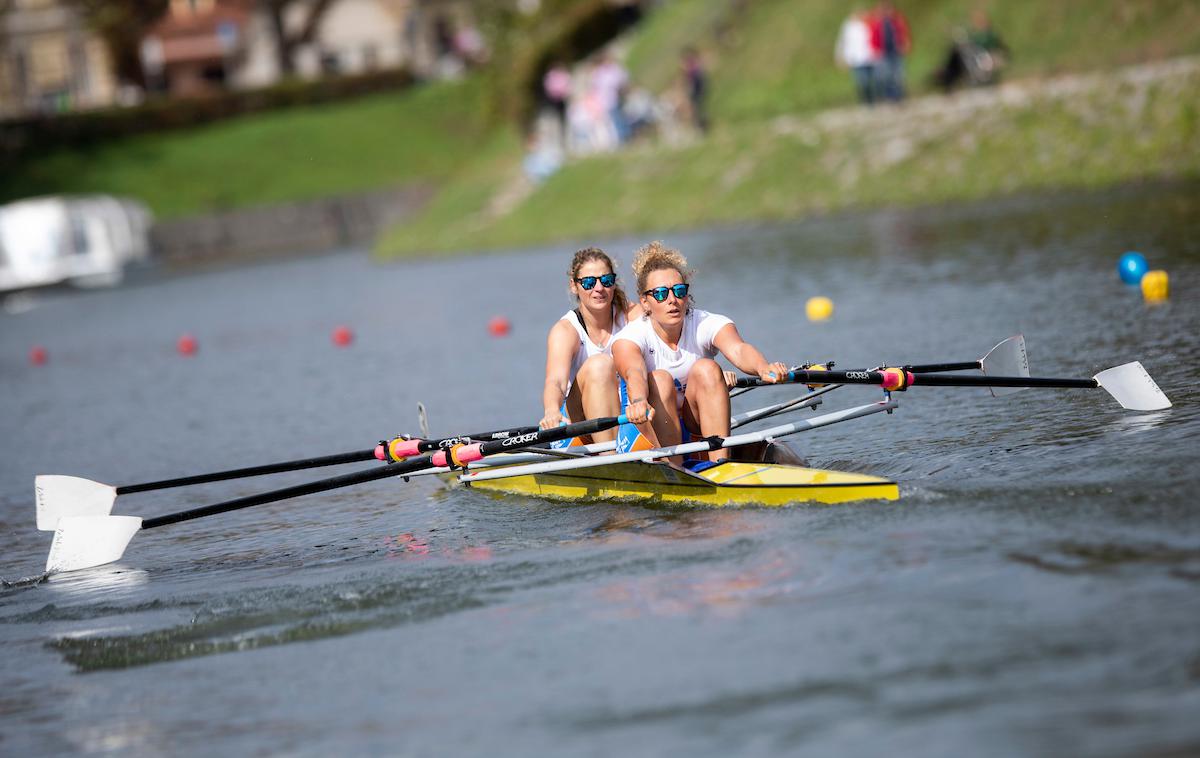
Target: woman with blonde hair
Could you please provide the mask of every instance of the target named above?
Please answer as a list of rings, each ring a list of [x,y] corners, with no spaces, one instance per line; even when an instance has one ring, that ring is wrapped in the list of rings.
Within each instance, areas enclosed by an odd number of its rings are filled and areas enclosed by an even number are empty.
[[[682,442],[683,430],[703,437],[730,435],[730,406],[729,389],[737,379],[732,372],[724,372],[714,358],[718,352],[740,370],[774,384],[785,376],[788,369],[781,363],[769,363],[758,349],[743,340],[731,318],[692,307],[690,291],[690,272],[683,254],[656,241],[637,250],[633,263],[642,314],[614,336],[612,352],[618,374],[624,379],[628,402],[624,411],[644,439],[632,439],[623,434],[618,442],[618,451],[674,445]],[[725,457],[722,450],[709,452],[711,462]]]
[[[619,282],[613,260],[601,249],[589,246],[575,253],[568,271],[568,289],[579,305],[562,316],[549,331],[543,398],[544,415],[539,424],[544,429],[558,426],[568,419],[574,421],[618,415],[620,406],[617,377],[610,349],[613,336],[637,311],[637,306],[630,304]],[[616,430],[592,434],[593,442],[613,440]]]

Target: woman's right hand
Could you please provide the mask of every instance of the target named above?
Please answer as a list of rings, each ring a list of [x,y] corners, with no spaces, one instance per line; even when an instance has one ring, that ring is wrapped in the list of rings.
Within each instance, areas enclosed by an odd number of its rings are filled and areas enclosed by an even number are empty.
[[[625,414],[628,421],[634,424],[641,424],[650,420],[653,416],[653,410],[649,404],[645,399],[639,399],[634,401],[630,401],[625,408]]]
[[[564,424],[563,416],[559,410],[553,410],[546,413],[539,423],[539,427],[544,430],[556,428]]]

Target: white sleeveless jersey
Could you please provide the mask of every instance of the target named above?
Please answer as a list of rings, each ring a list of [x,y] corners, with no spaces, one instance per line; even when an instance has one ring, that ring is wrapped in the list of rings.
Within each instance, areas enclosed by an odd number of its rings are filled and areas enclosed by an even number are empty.
[[[609,341],[604,345],[597,345],[590,338],[579,316],[575,310],[570,310],[560,319],[567,321],[576,331],[580,340],[580,347],[575,351],[572,361],[568,378],[568,393],[579,370],[587,359],[598,354],[611,354],[611,345],[616,333],[626,326],[626,318],[624,313],[618,312],[614,313],[614,319]]]
[[[630,341],[637,345],[645,361],[647,372],[663,369],[670,373],[678,388],[685,390],[688,372],[698,359],[715,357],[718,351],[713,342],[720,329],[733,321],[725,316],[693,308],[686,313],[677,351],[672,349],[660,339],[648,317],[638,319],[631,323],[614,336],[613,341],[621,339]]]

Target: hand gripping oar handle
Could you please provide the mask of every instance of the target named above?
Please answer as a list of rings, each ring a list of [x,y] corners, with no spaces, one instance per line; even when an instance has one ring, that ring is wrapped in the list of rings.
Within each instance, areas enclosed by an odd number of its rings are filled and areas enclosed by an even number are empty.
[[[447,465],[447,451],[439,451],[434,454],[371,470],[343,475],[309,483],[243,497],[162,516],[144,519],[140,529],[148,529],[282,500],[354,485],[413,472],[430,467]],[[625,422],[625,416],[594,419],[546,430],[540,430],[505,439],[464,446],[449,451],[461,453],[469,448],[478,448],[478,457],[467,458],[473,460],[492,454],[602,431]]]

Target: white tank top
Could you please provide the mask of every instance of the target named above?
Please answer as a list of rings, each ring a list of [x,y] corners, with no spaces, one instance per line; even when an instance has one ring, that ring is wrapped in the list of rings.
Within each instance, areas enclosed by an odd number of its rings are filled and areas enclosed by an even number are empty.
[[[637,345],[644,358],[647,372],[666,370],[672,377],[679,388],[686,389],[688,372],[700,358],[713,358],[719,352],[713,341],[718,333],[724,326],[733,322],[728,317],[694,308],[690,308],[686,313],[677,349],[670,348],[658,335],[648,317],[639,318],[620,331],[610,342],[620,339],[630,341]]]
[[[579,370],[587,359],[598,354],[611,354],[611,346],[613,338],[617,331],[626,326],[626,318],[624,313],[615,312],[609,340],[605,345],[597,345],[590,338],[583,324],[581,315],[575,310],[570,310],[560,319],[566,321],[575,329],[580,339],[580,348],[575,351],[572,361],[568,378],[568,393]]]

